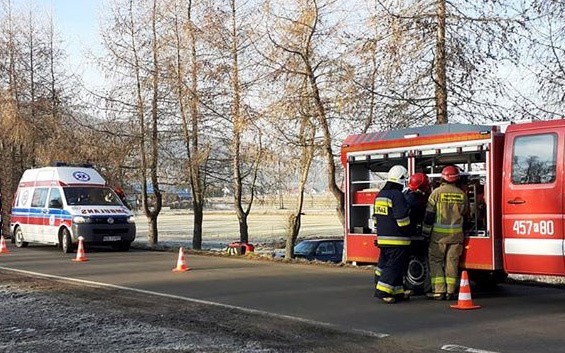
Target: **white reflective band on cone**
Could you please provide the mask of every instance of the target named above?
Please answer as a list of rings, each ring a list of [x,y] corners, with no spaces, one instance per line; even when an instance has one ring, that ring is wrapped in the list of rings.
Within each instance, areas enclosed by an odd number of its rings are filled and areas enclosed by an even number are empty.
[[[460,300],[471,300],[472,298],[470,293],[461,293],[460,291],[458,298]]]

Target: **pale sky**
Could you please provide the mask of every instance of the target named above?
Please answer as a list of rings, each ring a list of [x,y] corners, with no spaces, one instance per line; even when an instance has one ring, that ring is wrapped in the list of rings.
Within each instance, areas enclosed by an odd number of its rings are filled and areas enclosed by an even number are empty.
[[[100,75],[87,61],[88,51],[101,52],[98,21],[100,12],[104,2],[103,0],[32,0],[32,4],[45,12],[40,12],[53,14],[55,27],[63,42],[63,46],[68,56],[68,60],[71,70],[82,78],[88,84],[101,84]]]

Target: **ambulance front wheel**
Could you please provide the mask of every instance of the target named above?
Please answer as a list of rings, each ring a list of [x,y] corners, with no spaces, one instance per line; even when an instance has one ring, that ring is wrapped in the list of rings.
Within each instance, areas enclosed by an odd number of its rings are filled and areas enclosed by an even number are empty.
[[[15,243],[16,247],[21,248],[26,247],[28,246],[28,242],[25,242],[24,239],[23,233],[21,229],[21,227],[17,227],[14,233]]]
[[[70,232],[67,228],[63,228],[61,231],[60,236],[59,243],[62,250],[64,254],[71,253],[73,250],[73,246]]]

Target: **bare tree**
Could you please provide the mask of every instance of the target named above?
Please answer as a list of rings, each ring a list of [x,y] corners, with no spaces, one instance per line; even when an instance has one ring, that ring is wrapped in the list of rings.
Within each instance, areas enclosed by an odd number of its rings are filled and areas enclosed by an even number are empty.
[[[528,15],[528,31],[525,35],[527,40],[528,54],[523,57],[522,67],[529,71],[538,83],[534,86],[530,86],[531,91],[522,92],[517,101],[522,108],[524,116],[535,118],[557,118],[562,117],[565,106],[565,93],[563,89],[565,82],[565,3],[561,1],[550,1],[532,0],[526,10]]]
[[[337,213],[341,222],[344,223],[344,196],[343,192],[337,183],[336,174],[337,166],[333,151],[334,140],[330,128],[330,121],[327,106],[330,104],[322,99],[320,79],[324,75],[329,75],[329,70],[326,66],[329,58],[322,56],[316,48],[323,46],[324,35],[321,26],[323,18],[320,13],[331,6],[331,1],[306,0],[296,2],[293,10],[287,10],[285,14],[278,14],[278,11],[284,11],[284,9],[274,8],[267,2],[264,7],[268,10],[275,24],[269,24],[267,31],[270,40],[276,50],[287,58],[285,62],[278,61],[280,75],[299,77],[305,79],[308,84],[308,90],[309,98],[315,108],[315,116],[322,140],[321,148],[325,159],[328,188],[338,202]],[[332,29],[326,29],[326,32],[332,33]],[[270,57],[277,57],[275,54]]]
[[[294,211],[289,215],[288,224],[288,230],[285,249],[285,258],[294,258],[294,247],[300,231],[303,212],[306,183],[307,183],[311,165],[316,151],[315,139],[316,131],[316,126],[312,121],[315,117],[315,113],[312,115],[313,108],[310,101],[308,91],[308,82],[304,80],[299,91],[299,99],[306,101],[296,105],[298,109],[298,119],[299,127],[296,148],[300,153],[297,163],[298,171],[298,199]]]
[[[109,53],[105,69],[109,72],[121,74],[122,80],[118,79],[114,82],[116,86],[111,95],[107,100],[117,106],[123,107],[123,113],[131,114],[135,120],[138,131],[136,135],[136,144],[138,148],[139,168],[139,177],[141,185],[141,197],[143,211],[148,220],[149,226],[148,242],[150,246],[155,246],[158,242],[158,234],[157,219],[162,207],[162,195],[159,178],[159,146],[160,140],[159,129],[161,96],[160,91],[162,83],[160,56],[160,41],[158,35],[159,16],[157,2],[153,1],[147,6],[137,6],[133,0],[117,1],[113,9],[114,13],[103,33],[104,44]],[[149,29],[144,25],[149,22]]]
[[[504,108],[500,101],[507,96],[508,85],[497,73],[502,63],[514,63],[519,56],[518,47],[519,34],[524,25],[522,12],[502,1],[451,1],[376,0],[375,12],[388,27],[391,35],[380,39],[387,55],[382,58],[397,68],[395,83],[381,89],[382,96],[392,100],[400,100],[408,103],[407,108],[419,115],[420,123],[448,123],[450,115],[454,121],[481,122],[501,119]]]
[[[197,37],[200,31],[194,20],[194,5],[192,0],[185,2],[175,3],[173,8],[171,8],[174,27],[174,45],[175,57],[172,71],[174,76],[173,85],[180,114],[182,135],[187,157],[187,172],[192,196],[193,216],[193,234],[192,247],[199,250],[202,246],[203,216],[206,188],[204,168],[208,160],[210,148],[202,145],[201,141],[202,127],[201,121],[202,117],[199,107],[200,103],[199,80],[203,75],[197,54]]]
[[[9,207],[19,179],[25,169],[36,166],[42,166],[52,161],[57,156],[53,153],[55,145],[60,156],[70,152],[58,138],[58,135],[66,131],[70,133],[66,124],[61,124],[58,102],[65,101],[67,87],[61,82],[70,77],[61,70],[64,53],[60,48],[60,44],[56,39],[55,29],[52,22],[47,23],[37,18],[32,7],[26,8],[15,8],[11,1],[3,1],[0,8],[1,29],[0,52],[0,137],[0,192],[4,195],[3,204],[4,220],[8,220]]]
[[[250,25],[252,18],[249,2],[229,0],[225,11],[220,8],[217,12],[217,22],[215,28],[215,47],[220,50],[226,58],[218,64],[223,67],[222,76],[227,78],[228,86],[222,94],[225,101],[229,107],[225,113],[229,117],[226,122],[231,130],[229,145],[229,152],[231,168],[231,176],[230,181],[232,187],[235,211],[238,218],[240,241],[245,243],[249,241],[248,217],[255,199],[256,185],[262,153],[262,136],[258,125],[261,115],[253,110],[246,102],[246,97],[253,85],[251,64],[248,60],[250,47],[252,41]],[[223,140],[227,140],[224,136]]]

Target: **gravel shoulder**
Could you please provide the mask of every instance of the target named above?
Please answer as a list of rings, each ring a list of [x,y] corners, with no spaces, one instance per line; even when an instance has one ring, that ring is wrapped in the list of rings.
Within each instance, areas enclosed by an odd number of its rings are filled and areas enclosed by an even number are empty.
[[[250,352],[258,353],[299,352],[417,352],[403,347],[390,338],[379,338],[355,332],[345,332],[333,328],[295,320],[222,308],[170,298],[159,297],[120,289],[89,287],[66,282],[35,277],[0,270],[0,352],[40,352],[44,353],[67,352]]]

